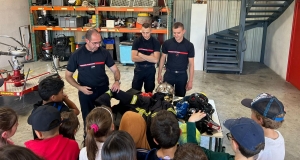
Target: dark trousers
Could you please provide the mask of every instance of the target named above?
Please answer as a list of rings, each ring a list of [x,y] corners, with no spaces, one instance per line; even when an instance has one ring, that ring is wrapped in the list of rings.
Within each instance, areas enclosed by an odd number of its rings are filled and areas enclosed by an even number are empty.
[[[109,87],[107,86],[103,86],[99,87],[96,87],[92,88],[93,94],[89,95],[85,95],[84,93],[80,91],[78,92],[80,105],[81,107],[82,116],[84,124],[84,132],[86,129],[86,118],[90,111],[95,108],[95,101],[96,99],[107,91],[108,91]]]
[[[144,67],[139,65],[137,65],[134,70],[134,75],[132,83],[132,87],[133,89],[141,91],[144,82],[144,88],[145,92],[153,92],[153,91],[155,87],[155,78],[156,70],[154,65]]]
[[[164,75],[164,82],[166,82],[172,85],[173,87],[175,84],[175,96],[184,97],[186,93],[186,86],[188,78],[187,72],[186,71],[182,73],[177,73],[170,71],[167,70]]]

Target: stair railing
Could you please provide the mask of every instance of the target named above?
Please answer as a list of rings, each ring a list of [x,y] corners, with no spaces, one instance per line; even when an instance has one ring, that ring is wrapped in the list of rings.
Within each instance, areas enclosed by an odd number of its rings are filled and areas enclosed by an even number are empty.
[[[246,39],[243,33],[242,37],[243,36],[242,40],[240,40],[238,46],[240,46],[240,51],[238,53],[237,57],[239,61],[239,65],[240,73],[242,73],[243,68],[244,56],[246,49],[247,51],[247,46]],[[245,33],[245,31],[243,30],[240,32]]]
[[[254,3],[255,0],[247,0],[246,4],[246,8],[247,8],[246,14],[248,14],[249,11]]]
[[[281,13],[273,13],[272,16],[276,16],[276,18],[272,19],[269,21],[268,22],[268,26],[273,22],[281,15],[285,12],[286,8],[287,10],[290,5],[294,0],[288,0],[283,3],[284,5],[285,6],[278,9],[280,12]]]
[[[238,61],[240,72],[241,73],[242,73],[243,67],[244,52],[243,49],[244,51],[243,45],[243,41],[245,41],[244,33],[245,31],[245,26],[247,7],[247,3],[246,1],[248,0],[241,0],[240,19],[239,24],[240,22],[239,26],[238,43],[237,54],[238,59],[239,63]]]
[[[207,32],[207,28],[206,26],[205,33],[205,39],[204,54],[204,70],[208,69],[207,68],[207,58],[208,54],[207,56],[208,44],[208,37]]]

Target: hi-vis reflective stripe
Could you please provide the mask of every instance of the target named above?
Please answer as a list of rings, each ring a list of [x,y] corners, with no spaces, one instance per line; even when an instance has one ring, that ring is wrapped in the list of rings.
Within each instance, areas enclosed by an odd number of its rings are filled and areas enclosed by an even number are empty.
[[[109,89],[107,92],[104,93],[106,93],[111,97],[112,97],[112,93]]]
[[[142,109],[138,107],[136,109],[141,116],[143,116],[144,113],[146,115],[147,114],[145,109]]]
[[[138,107],[137,106],[136,111],[138,111],[139,114],[143,116],[143,115],[147,116],[151,115],[152,112],[151,111],[147,113],[146,110]]]
[[[80,67],[84,67],[88,66],[99,65],[106,64],[103,62],[95,62],[93,63],[85,64],[81,64]]]
[[[175,112],[174,108],[168,108],[167,111],[171,112],[176,115],[176,110]]]
[[[136,111],[138,111],[138,112],[142,117],[144,115],[148,117],[150,114],[152,118],[156,116],[158,112],[156,112],[152,113],[151,111],[147,113],[146,110],[138,107],[137,106]],[[168,108],[167,111],[171,112],[176,115],[176,111],[172,108]]]
[[[156,116],[157,112],[156,112],[151,115],[152,118]]]
[[[142,116],[145,115],[147,117],[151,115],[151,119],[152,118],[156,116],[158,112],[154,112],[152,113],[151,111],[147,113],[146,110],[138,107],[136,108],[135,108],[138,113]],[[171,112],[176,115],[176,111],[172,108],[168,108],[167,111]]]
[[[130,103],[131,104],[136,104],[137,99],[137,95],[133,95],[133,97]]]

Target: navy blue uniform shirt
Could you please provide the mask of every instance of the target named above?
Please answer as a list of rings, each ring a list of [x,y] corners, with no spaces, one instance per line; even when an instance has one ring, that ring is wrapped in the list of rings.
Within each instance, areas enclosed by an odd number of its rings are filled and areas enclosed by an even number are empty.
[[[185,38],[179,43],[174,39],[176,38],[172,38],[166,41],[165,41],[162,47],[162,51],[163,53],[168,55],[167,58],[166,68],[173,71],[185,71],[187,70],[187,66],[189,62],[189,58],[193,58],[195,54],[194,47],[194,45],[186,39]]]
[[[152,37],[152,36],[147,40],[142,36],[134,40],[132,47],[132,50],[136,50],[141,53],[145,55],[150,55],[155,52],[160,52],[160,48],[161,46],[158,40]],[[137,62],[135,63],[143,65],[146,64],[155,64],[147,61],[142,61],[144,62]]]
[[[80,85],[83,86],[96,87],[109,85],[108,77],[106,74],[105,69],[105,65],[107,65],[107,67],[111,67],[115,64],[109,52],[105,49],[101,47],[99,47],[97,51],[92,52],[87,50],[87,49],[84,45],[75,51],[71,56],[68,62],[67,69],[67,70],[71,72],[75,72],[77,68],[78,70],[78,76],[77,80]]]

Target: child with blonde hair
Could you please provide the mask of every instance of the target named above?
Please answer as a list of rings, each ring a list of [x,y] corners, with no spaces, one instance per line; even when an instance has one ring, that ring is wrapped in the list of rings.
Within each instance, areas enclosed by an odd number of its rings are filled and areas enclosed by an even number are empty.
[[[0,146],[1,147],[7,144],[13,144],[13,142],[8,138],[11,138],[15,133],[17,129],[18,125],[18,117],[15,111],[7,107],[1,107],[0,110]]]
[[[97,159],[97,160],[101,159],[101,151],[103,144],[106,139],[114,129],[113,116],[112,112],[111,112],[110,108],[102,105],[101,107],[97,107],[95,108],[87,115],[86,120],[86,131],[85,146],[87,147],[82,148],[80,152],[79,160],[93,160]]]

